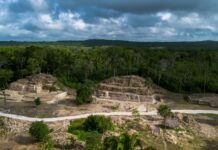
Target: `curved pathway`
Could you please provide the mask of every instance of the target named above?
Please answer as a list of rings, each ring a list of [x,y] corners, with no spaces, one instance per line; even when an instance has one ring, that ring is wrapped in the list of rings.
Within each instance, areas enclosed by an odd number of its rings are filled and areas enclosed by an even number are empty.
[[[60,121],[73,120],[83,118],[85,118],[91,115],[96,115],[113,116],[132,116],[132,112],[108,112],[90,113],[77,115],[61,117],[45,118],[36,118],[23,116],[19,115],[11,114],[0,112],[0,116],[9,118],[14,119],[25,121],[33,122],[35,121],[52,122]],[[172,112],[176,112],[190,114],[217,114],[218,116],[218,110],[172,110]],[[146,115],[148,116],[157,115],[157,111],[151,111],[149,112],[140,112],[140,115]]]

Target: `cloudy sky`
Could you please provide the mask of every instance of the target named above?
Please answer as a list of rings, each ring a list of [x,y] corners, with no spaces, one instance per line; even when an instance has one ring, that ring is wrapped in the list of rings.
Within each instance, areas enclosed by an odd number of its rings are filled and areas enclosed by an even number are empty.
[[[218,40],[218,0],[0,0],[0,40],[39,41],[73,40],[96,39],[115,39],[137,41],[179,41]]]

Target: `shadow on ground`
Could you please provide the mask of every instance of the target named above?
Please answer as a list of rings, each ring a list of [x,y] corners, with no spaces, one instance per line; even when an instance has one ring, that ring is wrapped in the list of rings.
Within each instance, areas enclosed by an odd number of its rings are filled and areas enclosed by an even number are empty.
[[[218,141],[216,140],[205,140],[206,145],[200,149],[204,150],[217,150],[218,148]]]
[[[20,136],[16,136],[14,139],[15,142],[19,144],[26,145],[37,143],[36,142],[33,138],[29,136],[25,136],[19,135]]]

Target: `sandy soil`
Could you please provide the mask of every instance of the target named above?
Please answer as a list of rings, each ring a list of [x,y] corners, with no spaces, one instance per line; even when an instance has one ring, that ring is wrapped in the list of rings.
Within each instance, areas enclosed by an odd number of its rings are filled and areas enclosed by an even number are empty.
[[[39,106],[36,106],[32,103],[11,102],[8,102],[5,106],[4,102],[0,101],[0,111],[8,113],[27,116],[34,117],[40,117],[38,118],[45,117],[54,117],[61,116],[74,115],[87,113],[94,112],[103,112],[120,111],[124,111],[128,112],[138,108],[140,105],[140,108],[143,104],[145,108],[149,111],[154,110],[155,106],[155,105],[144,102],[137,102],[123,101],[105,100],[101,100],[99,99],[90,104],[79,105],[76,105],[75,100],[69,99],[65,99],[56,104],[48,104],[44,103]]]

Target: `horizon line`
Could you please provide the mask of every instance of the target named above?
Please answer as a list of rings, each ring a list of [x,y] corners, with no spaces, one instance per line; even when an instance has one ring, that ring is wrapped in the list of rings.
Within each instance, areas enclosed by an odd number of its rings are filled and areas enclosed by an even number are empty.
[[[138,41],[130,40],[114,39],[92,39],[76,40],[72,40],[68,39],[70,40],[46,40],[48,41],[42,40],[41,41],[35,40],[30,41],[28,40],[0,40],[0,42],[16,42],[20,43],[24,42],[29,43],[41,43],[52,42],[50,43],[55,42],[53,43],[58,42],[79,42],[92,41],[96,40],[97,41],[117,41],[124,42],[141,43],[178,43],[187,42],[185,43],[194,42],[218,42],[218,41],[214,40],[186,40],[182,41],[184,40],[178,41],[154,41],[156,40],[152,41]]]

